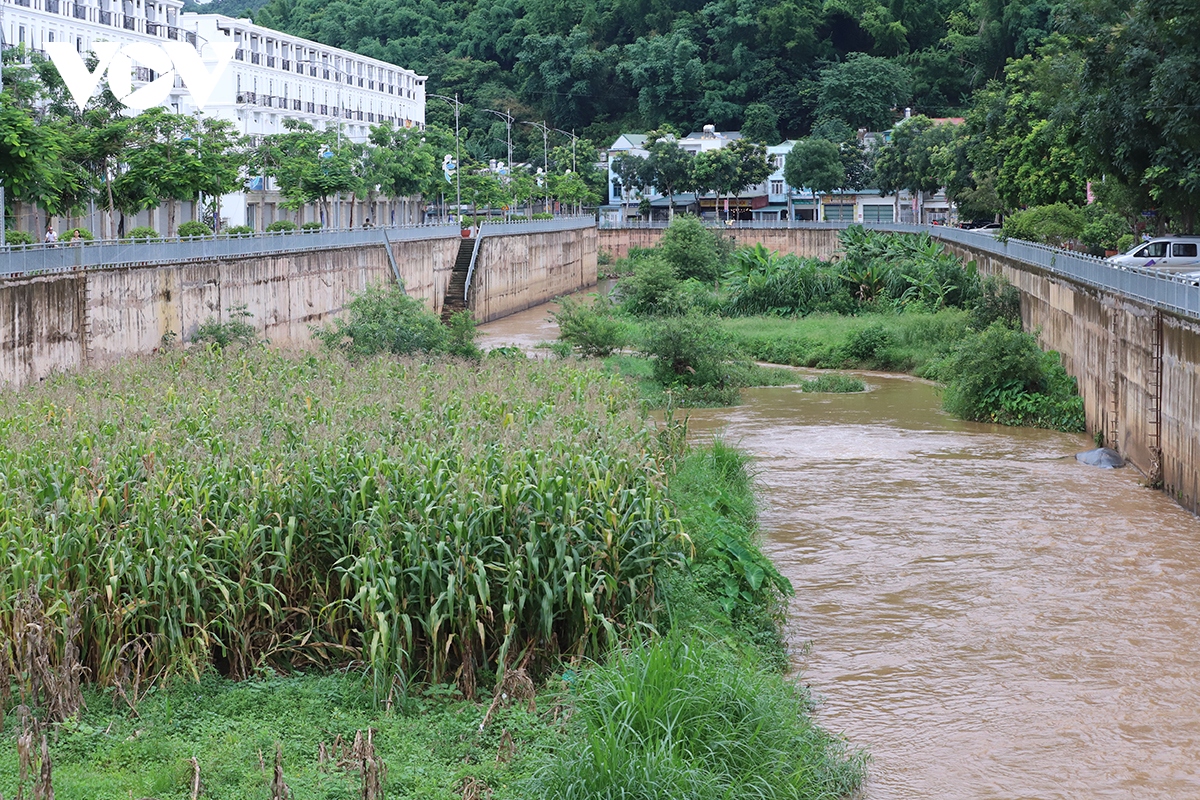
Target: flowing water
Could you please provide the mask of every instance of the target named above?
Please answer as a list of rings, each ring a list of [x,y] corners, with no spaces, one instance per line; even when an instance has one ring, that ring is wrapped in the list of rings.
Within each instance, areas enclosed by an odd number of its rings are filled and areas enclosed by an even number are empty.
[[[762,492],[761,517],[765,549],[797,590],[789,611],[789,636],[805,681],[821,700],[819,719],[872,756],[866,800],[957,799],[1200,798],[1200,522],[1161,494],[1142,488],[1133,469],[1099,470],[1083,466],[1072,455],[1091,446],[1084,436],[958,422],[941,411],[936,388],[920,380],[867,374],[870,392],[854,395],[813,395],[785,387],[747,390],[742,407],[692,411],[689,428],[697,437],[717,433],[753,454]],[[549,315],[543,307],[483,328],[494,343],[524,331],[538,340],[554,338],[553,326],[533,329]]]

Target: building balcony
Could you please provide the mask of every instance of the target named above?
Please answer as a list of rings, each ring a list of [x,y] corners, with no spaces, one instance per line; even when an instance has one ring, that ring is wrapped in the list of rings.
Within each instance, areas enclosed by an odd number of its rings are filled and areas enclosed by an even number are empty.
[[[31,6],[30,0],[14,0],[15,5],[27,8]]]
[[[291,71],[291,61],[287,59],[282,59],[281,66],[282,70],[287,71]]]
[[[276,67],[276,57],[269,54],[266,58],[266,66],[272,68]]]
[[[83,20],[87,20],[87,10],[86,6],[76,3],[73,6],[73,15],[75,19]]]
[[[112,25],[112,12],[101,10],[98,11],[97,20],[101,25]]]
[[[261,54],[256,52],[251,52],[251,63],[257,65],[261,64]]]
[[[58,14],[60,10],[60,4],[59,0],[44,0],[44,10],[50,13]]]
[[[234,54],[235,59],[240,61],[244,61],[244,50],[239,48],[235,52],[235,56]]]
[[[137,26],[136,25],[136,19],[128,16],[123,18],[123,28],[127,30],[135,31]]]
[[[165,26],[158,23],[147,21],[145,24],[146,33],[152,35],[158,35],[164,31]]]

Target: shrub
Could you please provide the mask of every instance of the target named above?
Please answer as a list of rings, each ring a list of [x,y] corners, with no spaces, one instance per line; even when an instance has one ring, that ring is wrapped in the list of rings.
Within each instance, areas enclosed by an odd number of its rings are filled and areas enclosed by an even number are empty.
[[[1116,249],[1121,253],[1125,253],[1132,249],[1136,240],[1132,233],[1124,233],[1118,238]]]
[[[695,314],[681,317],[665,318],[648,324],[642,346],[643,353],[653,361],[655,379],[664,386],[677,385],[693,387],[717,387],[736,386],[729,362],[737,353],[727,334],[713,325],[710,319]]]
[[[5,230],[5,237],[6,245],[30,245],[35,244],[38,240],[31,234],[25,231],[15,230]]]
[[[554,214],[547,212],[540,212],[532,215],[532,220],[548,220],[554,218]]]
[[[687,798],[694,800],[788,800],[848,797],[864,778],[864,757],[847,751],[842,741],[812,724],[810,699],[784,676],[763,668],[750,656],[733,652],[725,646],[677,634],[619,653],[584,678],[576,704],[582,737],[571,737],[538,768],[522,795],[553,800],[582,798],[636,800]]]
[[[1082,431],[1084,424],[1082,399],[1077,395],[1075,381],[1063,369],[1056,352],[1042,353],[1033,335],[1007,328],[997,322],[981,333],[964,339],[938,369],[939,377],[948,384],[943,399],[946,410],[964,419],[1014,425],[1049,427],[1067,431]]]
[[[1001,276],[990,276],[983,281],[981,295],[971,310],[968,324],[970,329],[978,332],[986,329],[995,323],[1014,330],[1020,330],[1022,322],[1020,311],[1020,292]]]
[[[234,343],[245,345],[253,344],[257,338],[257,332],[254,326],[247,321],[252,317],[244,305],[227,310],[228,322],[221,322],[211,317],[199,326],[190,340],[195,343],[208,343],[222,349]]]
[[[207,236],[212,235],[213,231],[210,227],[202,222],[196,221],[189,221],[181,224],[178,229],[178,235],[181,237],[190,237]]]
[[[721,249],[716,236],[706,228],[696,216],[682,215],[675,218],[664,232],[659,247],[662,256],[673,268],[676,276],[681,279],[694,278],[705,283],[714,283],[722,273]]]
[[[245,225],[238,225],[225,228],[222,232],[228,236],[233,236],[252,235],[255,231],[251,226]]]
[[[1084,218],[1080,209],[1063,203],[1033,207],[1015,213],[1006,218],[1003,228],[1003,233],[1005,237],[1060,246],[1079,238],[1083,230]]]
[[[130,241],[148,241],[160,239],[159,233],[152,228],[147,226],[141,226],[134,228],[125,234],[125,240]]]
[[[840,349],[842,353],[847,360],[869,367],[881,367],[888,361],[887,352],[895,343],[893,337],[883,325],[877,323],[852,332]]]
[[[295,231],[299,228],[295,223],[289,220],[277,220],[266,227],[264,231],[268,233],[281,232],[289,233]]]
[[[649,257],[636,262],[631,276],[620,281],[617,288],[622,308],[629,313],[638,315],[675,314],[680,312],[681,304],[678,292],[679,281],[674,269],[665,259],[658,257]]]
[[[303,231],[314,231],[321,230],[323,226],[320,222],[311,221],[303,223],[299,228]]]
[[[451,346],[450,332],[421,301],[407,296],[396,285],[389,285],[385,288],[373,286],[347,303],[345,318],[337,320],[333,325],[317,332],[316,336],[327,346],[341,350],[354,358],[382,353],[402,355],[447,352]]]
[[[1097,202],[1084,207],[1083,212],[1084,223],[1079,237],[1081,244],[1093,250],[1100,251],[1117,250],[1119,241],[1123,235],[1129,233],[1130,226],[1122,216],[1107,210]]]
[[[561,300],[559,310],[552,315],[559,326],[561,339],[569,343],[585,357],[606,357],[626,346],[629,341],[628,325],[614,316],[611,301],[601,295],[592,303],[583,303],[568,297]]]
[[[478,360],[484,355],[475,341],[477,334],[477,326],[470,310],[461,310],[451,315],[448,321],[445,350],[447,354],[467,359]]]
[[[89,230],[82,228],[72,228],[63,232],[59,240],[60,242],[64,241],[69,242],[75,239],[74,238],[77,231],[82,241],[94,241],[94,236]]]

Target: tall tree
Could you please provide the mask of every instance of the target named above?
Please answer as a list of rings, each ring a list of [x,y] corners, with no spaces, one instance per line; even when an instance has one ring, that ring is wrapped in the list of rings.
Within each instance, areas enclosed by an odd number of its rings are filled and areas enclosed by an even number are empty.
[[[668,197],[668,217],[673,219],[675,194],[691,184],[691,172],[693,156],[682,148],[673,134],[660,130],[647,133],[647,169],[652,178],[650,182],[662,194]]]
[[[1136,0],[1129,11],[1094,3],[1086,4],[1073,22],[1082,32],[1080,43],[1084,61],[1077,95],[1079,116],[1078,143],[1085,148],[1097,174],[1111,175],[1128,186],[1143,187],[1167,218],[1175,220],[1182,231],[1194,231],[1200,203],[1200,85],[1200,6],[1189,0]]]
[[[853,129],[864,128],[875,131],[890,128],[897,108],[908,100],[910,80],[907,70],[896,62],[862,53],[851,53],[844,62],[830,66],[821,72],[816,112],[819,118],[841,119]]]
[[[808,188],[818,195],[831,193],[844,185],[846,176],[837,144],[824,139],[812,137],[796,143],[785,158],[784,177],[789,186],[797,189]]]

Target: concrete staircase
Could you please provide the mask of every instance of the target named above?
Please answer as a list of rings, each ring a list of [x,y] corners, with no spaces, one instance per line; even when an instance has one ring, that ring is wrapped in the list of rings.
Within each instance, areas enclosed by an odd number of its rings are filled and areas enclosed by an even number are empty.
[[[451,276],[443,302],[441,314],[441,319],[444,324],[449,322],[450,317],[455,313],[467,308],[464,297],[467,279],[475,242],[474,238],[461,239],[458,252]]]

